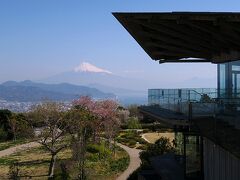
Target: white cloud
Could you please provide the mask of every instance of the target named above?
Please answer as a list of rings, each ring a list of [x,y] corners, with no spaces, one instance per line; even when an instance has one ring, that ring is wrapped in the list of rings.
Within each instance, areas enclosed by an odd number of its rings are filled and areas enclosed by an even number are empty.
[[[89,72],[102,73],[106,73],[111,74],[113,73],[107,70],[103,69],[102,69],[98,67],[95,67],[97,66],[91,64],[87,62],[84,62],[82,63],[78,66],[74,68],[74,71],[77,72]]]

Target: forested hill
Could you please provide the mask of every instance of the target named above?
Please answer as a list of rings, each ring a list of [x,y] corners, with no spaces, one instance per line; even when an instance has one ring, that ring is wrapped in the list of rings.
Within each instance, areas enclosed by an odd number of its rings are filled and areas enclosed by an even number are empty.
[[[74,99],[78,98],[81,96],[89,96],[93,98],[115,98],[115,95],[111,93],[106,93],[99,90],[95,88],[91,88],[86,86],[75,85],[66,83],[56,84],[51,84],[37,83],[30,81],[14,82],[16,81],[8,81],[6,82],[1,84],[0,87],[0,99],[9,101],[30,102],[43,101],[41,100],[47,99],[57,101],[70,101]]]

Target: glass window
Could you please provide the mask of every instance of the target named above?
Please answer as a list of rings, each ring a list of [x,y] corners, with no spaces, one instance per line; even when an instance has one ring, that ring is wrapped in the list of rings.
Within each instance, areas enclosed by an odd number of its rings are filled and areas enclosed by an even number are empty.
[[[219,69],[220,73],[219,71],[219,87],[220,95],[221,97],[225,95],[226,83],[226,71],[225,73],[226,69],[226,65],[224,64],[220,64]]]
[[[240,71],[240,66],[236,65],[232,65],[232,71]]]

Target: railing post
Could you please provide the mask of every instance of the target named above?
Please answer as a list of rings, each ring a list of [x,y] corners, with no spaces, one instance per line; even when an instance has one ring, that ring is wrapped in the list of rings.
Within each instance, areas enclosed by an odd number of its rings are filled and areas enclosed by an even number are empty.
[[[192,119],[192,102],[189,102],[188,107],[189,105],[188,110],[188,118],[190,122]]]

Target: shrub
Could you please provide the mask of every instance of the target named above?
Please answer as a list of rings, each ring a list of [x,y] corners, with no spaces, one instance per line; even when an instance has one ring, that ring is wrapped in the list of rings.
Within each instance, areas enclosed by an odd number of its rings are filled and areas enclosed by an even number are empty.
[[[137,147],[137,149],[146,150],[147,150],[147,147],[149,146],[145,145],[141,145]]]
[[[148,133],[149,131],[149,129],[143,129],[143,132],[141,133]]]
[[[129,142],[129,140],[124,138],[122,138],[121,137],[120,142],[125,144]]]
[[[147,124],[146,122],[145,124],[141,124],[143,129],[147,129],[149,130],[147,132],[151,131],[155,131],[160,129],[164,131],[167,131],[168,129],[168,127],[162,124],[156,123],[157,124],[151,123]]]
[[[139,118],[134,117],[130,117],[127,122],[127,125],[128,129],[141,129],[142,127],[138,119]]]
[[[119,137],[123,138],[128,138],[128,134],[124,134]]]
[[[0,141],[4,141],[8,139],[6,138],[8,138],[7,133],[4,129],[5,128],[0,127]]]
[[[115,140],[120,143],[122,143],[122,140],[124,140],[120,137],[116,137]]]
[[[99,153],[100,149],[98,145],[92,144],[91,144],[87,146],[87,151],[90,153]]]
[[[150,144],[147,146],[147,150],[146,151],[142,151],[140,154],[140,158],[142,161],[142,163],[149,163],[149,159],[150,157],[164,154],[164,153],[173,152],[174,150],[173,146],[171,144],[169,139],[164,137],[162,137],[156,141],[155,144]]]
[[[129,157],[124,157],[117,160],[113,161],[110,162],[110,167],[111,171],[117,172],[120,171],[124,171],[128,166],[130,159],[129,161]]]
[[[19,175],[20,177],[20,171],[18,166],[18,162],[15,162],[11,164],[9,168],[9,179],[15,180],[19,180],[20,179]]]
[[[87,151],[90,153],[94,154],[98,154],[98,156],[99,159],[107,157],[111,154],[111,150],[104,144],[106,143],[101,143],[100,145],[96,144],[91,144],[87,146]],[[91,156],[90,154],[89,158],[91,159],[92,158],[95,162],[95,159],[97,156]]]
[[[140,143],[141,144],[148,144],[148,142],[142,138],[138,136],[137,138],[136,136],[136,141]]]
[[[61,174],[62,179],[66,180],[69,179],[70,179],[69,173],[68,172],[67,167],[65,163],[61,163],[60,165],[62,173]]]
[[[162,137],[156,141],[153,147],[153,150],[161,154],[163,154],[167,152],[170,152],[174,150],[173,146],[171,144],[169,139],[164,137]]]
[[[122,135],[121,137],[123,138],[130,139],[134,139],[134,138],[136,134],[134,132],[131,131],[127,132],[127,133]]]
[[[134,145],[135,146],[137,142],[135,140],[131,140],[128,142],[129,146],[133,146]]]
[[[98,162],[100,158],[99,155],[100,154],[91,154],[89,155],[88,155],[87,159],[90,161],[94,162]]]
[[[127,143],[127,144],[130,148],[134,148],[135,147],[137,142],[134,140],[129,140]]]

